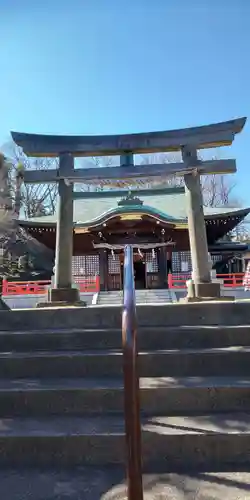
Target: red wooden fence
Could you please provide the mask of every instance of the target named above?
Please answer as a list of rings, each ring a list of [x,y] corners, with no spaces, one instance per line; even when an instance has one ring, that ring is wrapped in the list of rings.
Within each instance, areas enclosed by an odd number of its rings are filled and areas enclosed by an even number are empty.
[[[243,283],[244,273],[231,273],[229,274],[217,274],[217,279],[221,280],[223,283],[224,287],[236,288],[237,287],[243,287]],[[179,275],[169,274],[168,277],[168,284],[169,288],[174,289],[185,289],[186,287],[186,281],[190,279],[191,279],[191,275]]]
[[[11,282],[4,279],[2,283],[2,295],[32,295],[45,294],[51,285],[51,280],[43,281]],[[78,277],[74,277],[74,281],[79,287],[80,292],[84,293],[97,293],[100,289],[100,280],[99,276],[84,277],[86,278]],[[243,287],[243,283],[244,273],[232,273],[230,274],[218,274],[217,278],[223,281],[224,286],[230,288]],[[191,278],[191,275],[180,275],[168,274],[168,285],[170,289],[186,289],[186,281]]]
[[[2,295],[31,295],[46,294],[47,290],[51,285],[51,280],[43,281],[11,282],[3,279],[2,286]],[[99,276],[95,276],[91,277],[84,278],[80,277],[75,277],[74,280],[79,287],[80,292],[95,293],[99,291],[100,287],[100,283]]]

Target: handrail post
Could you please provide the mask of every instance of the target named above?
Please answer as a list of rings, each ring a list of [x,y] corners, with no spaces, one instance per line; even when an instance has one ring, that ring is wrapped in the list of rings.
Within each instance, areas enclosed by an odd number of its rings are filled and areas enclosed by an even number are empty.
[[[128,496],[128,500],[143,500],[142,472],[141,457],[141,432],[139,382],[138,365],[137,333],[136,326],[136,311],[134,281],[133,254],[133,249],[129,246],[125,246],[124,273],[124,292],[122,322],[123,369],[124,377],[124,406],[127,458]]]

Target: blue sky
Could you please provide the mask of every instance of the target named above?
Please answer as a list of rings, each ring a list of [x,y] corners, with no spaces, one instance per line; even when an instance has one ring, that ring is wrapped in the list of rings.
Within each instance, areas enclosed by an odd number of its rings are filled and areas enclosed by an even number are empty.
[[[241,136],[237,137],[234,145],[226,156],[235,156],[238,162],[237,191],[244,204],[250,206],[249,184],[250,104],[250,0],[26,0],[0,0],[0,53],[1,75],[0,98],[0,144],[6,143],[10,130],[40,133],[71,134],[104,134],[138,132],[178,128],[226,120],[241,116],[248,116],[249,120]]]

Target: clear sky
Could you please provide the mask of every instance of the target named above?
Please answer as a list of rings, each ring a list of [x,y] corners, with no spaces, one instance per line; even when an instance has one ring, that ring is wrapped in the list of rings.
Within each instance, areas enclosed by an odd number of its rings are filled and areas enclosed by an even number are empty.
[[[206,124],[248,115],[249,121],[241,136],[237,136],[234,147],[226,156],[235,156],[238,162],[237,190],[244,204],[250,206],[249,146],[250,142],[250,0],[0,0],[0,58],[1,74],[0,97],[0,144],[6,143],[10,130],[40,133],[71,134],[111,134],[160,130]]]

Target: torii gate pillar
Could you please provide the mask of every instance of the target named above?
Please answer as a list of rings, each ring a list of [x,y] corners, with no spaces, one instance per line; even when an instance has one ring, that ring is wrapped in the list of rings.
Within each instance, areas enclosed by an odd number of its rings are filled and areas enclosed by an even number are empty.
[[[198,171],[193,170],[192,172],[184,175],[188,224],[190,246],[192,266],[192,279],[187,282],[188,293],[186,299],[187,301],[208,300],[220,298],[220,284],[211,281],[211,277],[210,268],[206,230],[203,207],[203,200],[200,179],[200,175]],[[198,165],[197,151],[193,148],[187,147],[182,147],[182,155],[183,161],[188,169],[192,166]]]
[[[73,304],[79,302],[80,299],[78,289],[72,287],[72,266],[73,244],[73,183],[69,183],[62,177],[70,176],[74,170],[74,157],[68,153],[59,155],[59,176],[60,177],[58,188],[59,195],[58,200],[58,215],[56,235],[56,242],[55,279],[54,286],[49,292],[49,300],[53,303],[58,303]]]

